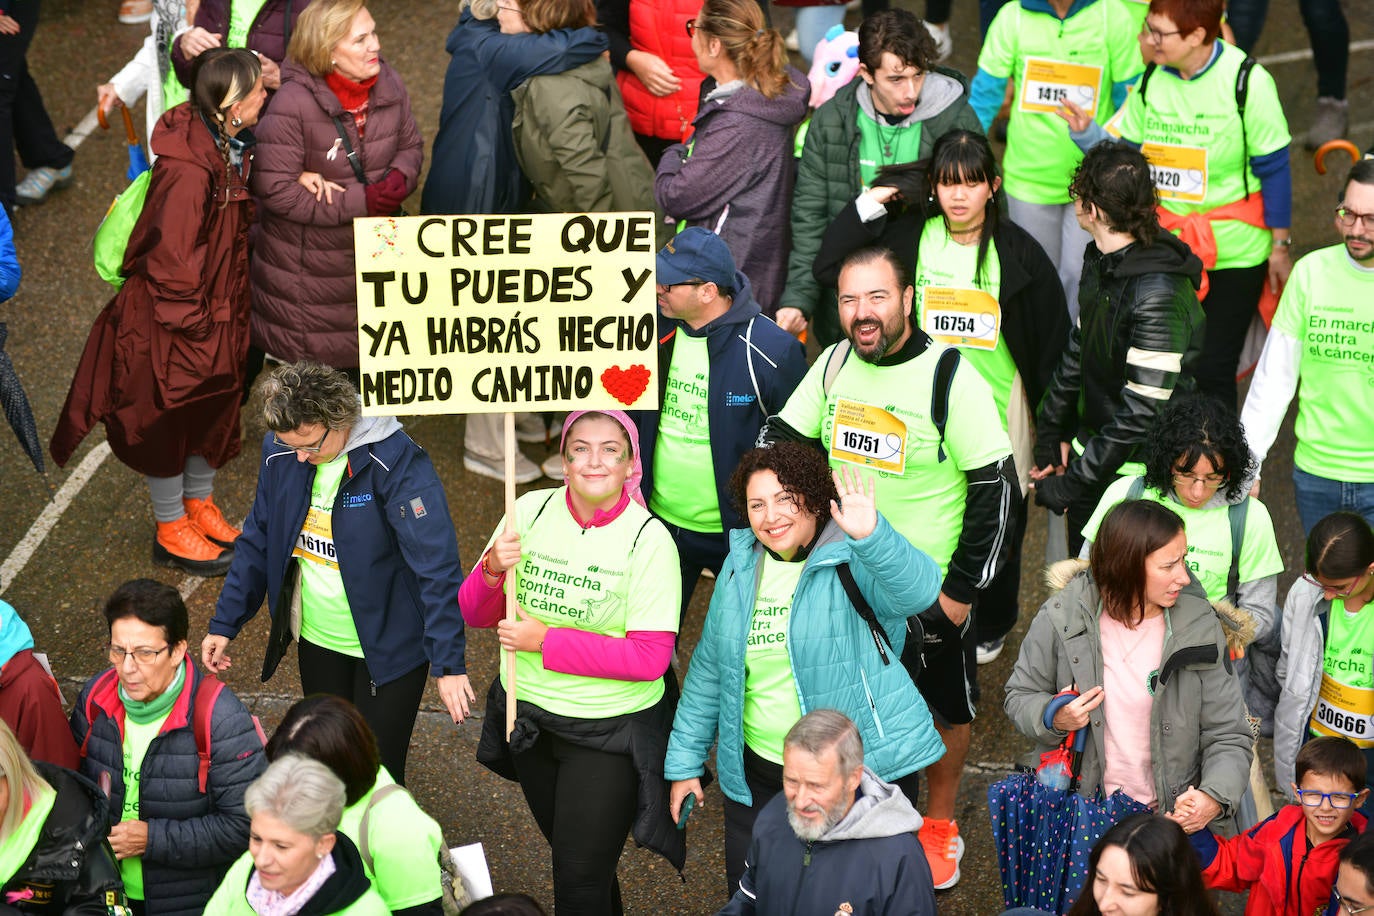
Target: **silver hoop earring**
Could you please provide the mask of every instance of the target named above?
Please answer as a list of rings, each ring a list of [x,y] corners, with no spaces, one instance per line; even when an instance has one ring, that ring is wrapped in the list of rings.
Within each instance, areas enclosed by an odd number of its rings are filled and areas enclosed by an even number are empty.
[[[237,128],[241,126],[243,122],[241,118],[236,116],[231,119],[230,123],[233,127]]]

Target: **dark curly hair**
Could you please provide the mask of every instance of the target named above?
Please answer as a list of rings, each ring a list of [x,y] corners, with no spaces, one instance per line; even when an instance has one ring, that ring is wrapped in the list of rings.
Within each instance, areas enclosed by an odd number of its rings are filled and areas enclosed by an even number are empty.
[[[1081,201],[1084,208],[1096,207],[1102,219],[1112,231],[1128,234],[1143,246],[1149,246],[1157,239],[1161,230],[1156,210],[1158,199],[1148,163],[1140,151],[1122,141],[1106,141],[1097,144],[1085,154],[1074,175],[1069,188],[1071,196]]]
[[[748,518],[746,491],[749,481],[756,472],[773,471],[785,491],[797,499],[802,510],[820,519],[828,514],[831,500],[837,500],[838,496],[830,470],[823,454],[811,447],[793,442],[780,442],[770,447],[756,448],[745,453],[729,479],[729,490],[734,506],[742,517]]]
[[[1144,446],[1145,484],[1163,493],[1171,493],[1175,468],[1190,474],[1200,459],[1206,457],[1224,478],[1224,495],[1228,502],[1236,501],[1256,470],[1239,417],[1218,399],[1202,394],[1175,395],[1159,415]]]

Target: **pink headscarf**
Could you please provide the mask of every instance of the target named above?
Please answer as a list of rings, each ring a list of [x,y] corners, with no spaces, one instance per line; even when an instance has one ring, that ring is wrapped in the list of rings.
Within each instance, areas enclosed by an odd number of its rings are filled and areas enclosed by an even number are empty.
[[[566,448],[566,436],[577,420],[588,413],[602,414],[614,420],[624,429],[632,451],[632,466],[624,484],[624,493],[637,503],[647,508],[647,504],[640,490],[640,485],[643,475],[637,429],[626,412],[618,410],[600,410],[588,411],[584,410],[571,412],[564,421],[560,441],[560,455],[565,454]]]

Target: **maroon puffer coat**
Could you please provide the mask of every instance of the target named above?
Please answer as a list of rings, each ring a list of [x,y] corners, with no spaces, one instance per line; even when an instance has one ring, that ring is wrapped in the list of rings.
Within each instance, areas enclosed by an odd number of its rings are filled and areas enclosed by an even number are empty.
[[[411,113],[409,97],[399,75],[385,61],[370,94],[363,139],[327,82],[290,61],[283,65],[283,84],[255,131],[259,141],[250,185],[260,208],[251,273],[253,301],[252,338],[255,345],[282,360],[311,359],[338,368],[358,367],[353,218],[368,216],[364,189],[349,165],[332,118],[338,116],[371,184],[392,167],[404,174],[408,193],[415,189],[423,160],[423,142]],[[332,202],[318,199],[297,181],[303,171],[317,172],[346,190],[332,194]]]
[[[95,320],[49,447],[56,463],[64,465],[94,424],[103,421],[113,454],[132,469],[148,476],[171,477],[183,472],[187,455],[199,454],[216,468],[240,452],[239,405],[248,345],[248,231],[254,209],[241,176],[229,174],[209,127],[183,103],[164,113],[151,139],[156,158],[142,214],[130,235],[122,271],[127,281]]]

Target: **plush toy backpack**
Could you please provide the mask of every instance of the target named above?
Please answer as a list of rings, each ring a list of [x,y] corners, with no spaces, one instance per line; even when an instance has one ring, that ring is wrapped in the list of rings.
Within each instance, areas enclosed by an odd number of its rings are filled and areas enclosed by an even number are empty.
[[[858,72],[859,65],[857,32],[844,30],[842,25],[837,24],[829,29],[816,47],[811,68],[808,77],[811,86],[810,107],[815,109],[828,100],[842,87],[850,82]]]

